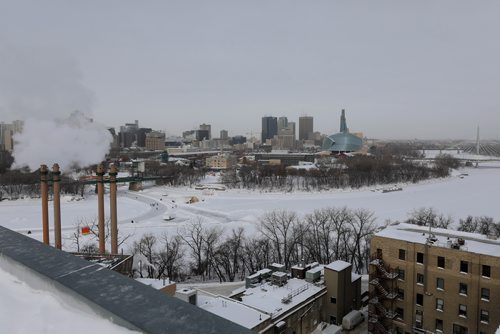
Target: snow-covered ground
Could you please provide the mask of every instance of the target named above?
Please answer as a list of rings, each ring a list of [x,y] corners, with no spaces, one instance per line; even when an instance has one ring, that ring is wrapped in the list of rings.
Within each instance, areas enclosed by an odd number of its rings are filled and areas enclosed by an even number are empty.
[[[255,229],[262,214],[269,210],[280,209],[294,210],[302,215],[319,208],[332,207],[364,208],[374,212],[377,223],[382,224],[386,219],[404,220],[409,212],[418,207],[434,207],[438,212],[451,215],[457,220],[468,215],[485,215],[493,217],[496,221],[500,220],[500,207],[497,202],[500,195],[500,162],[483,162],[479,168],[467,168],[454,173],[453,177],[409,185],[400,185],[404,190],[384,193],[379,190],[385,187],[376,187],[359,190],[340,190],[310,193],[303,192],[289,193],[275,193],[241,190],[212,191],[208,192],[191,188],[153,187],[137,193],[127,191],[125,187],[120,188],[118,205],[120,235],[132,235],[123,247],[125,251],[146,232],[158,235],[178,233],[188,222],[201,218],[204,223],[229,229],[243,225],[249,234]],[[66,306],[52,292],[36,290],[4,271],[0,270],[0,288],[3,292],[0,304],[1,333],[26,333],[37,327],[41,333],[57,332],[87,333],[92,332],[122,333],[128,331],[100,317]],[[41,240],[41,207],[39,198],[0,202],[0,224],[24,234],[31,230],[31,237]],[[87,222],[97,217],[97,200],[95,194],[78,201],[65,196],[62,201],[63,249],[74,250],[75,246],[70,237],[79,221]],[[203,182],[212,184],[217,181],[213,175]],[[196,203],[186,204],[194,196],[200,200]],[[89,236],[82,236],[82,242],[88,241]],[[55,313],[59,322],[55,329]],[[167,216],[175,218],[169,221],[165,220]],[[16,317],[22,316],[27,322]]]
[[[2,291],[0,301],[0,332],[13,334],[36,333],[70,333],[74,334],[99,333],[106,333],[113,334],[138,333],[117,325],[101,317],[96,314],[92,314],[73,305],[69,305],[55,293],[43,290],[34,289],[21,280],[17,277],[10,274],[0,268],[0,290]]]
[[[261,216],[267,211],[278,209],[294,210],[301,215],[307,214],[318,208],[333,207],[363,208],[373,211],[378,225],[387,220],[404,220],[412,210],[422,207],[433,207],[439,212],[453,217],[456,221],[469,215],[480,216],[490,216],[500,221],[500,207],[496,201],[500,196],[500,162],[482,162],[479,168],[466,168],[445,179],[432,180],[418,184],[398,184],[404,190],[384,193],[380,190],[387,187],[375,187],[358,190],[334,190],[326,192],[311,192],[277,193],[242,190],[208,191],[191,188],[152,187],[140,192],[128,192],[125,187],[119,189],[118,209],[120,234],[131,236],[123,246],[125,253],[132,243],[146,233],[152,233],[158,235],[179,233],[188,222],[202,218],[203,223],[224,227],[227,231],[235,227],[243,226],[251,234],[255,229]],[[26,234],[30,229],[32,237],[41,240],[41,207],[39,198],[30,200],[6,201],[0,202],[0,224],[6,227]],[[97,218],[97,197],[92,195],[75,202],[66,197],[62,202],[63,248],[70,250],[75,247],[70,237],[78,221],[88,221]],[[204,183],[215,183],[217,178],[211,175]],[[199,201],[195,203],[186,204],[194,195]],[[83,236],[82,241],[88,240],[91,236]],[[167,217],[174,217],[168,222]]]

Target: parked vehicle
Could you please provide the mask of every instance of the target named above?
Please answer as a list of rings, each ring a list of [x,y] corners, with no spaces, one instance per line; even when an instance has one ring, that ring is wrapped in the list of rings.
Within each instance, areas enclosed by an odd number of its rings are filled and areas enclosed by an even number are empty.
[[[350,330],[354,328],[359,324],[363,322],[365,318],[364,314],[360,311],[356,310],[354,310],[345,315],[342,321],[342,326],[344,330]]]

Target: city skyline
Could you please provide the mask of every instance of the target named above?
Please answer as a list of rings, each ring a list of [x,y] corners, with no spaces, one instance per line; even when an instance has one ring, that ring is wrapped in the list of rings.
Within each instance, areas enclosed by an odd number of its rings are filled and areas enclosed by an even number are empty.
[[[496,17],[500,4],[491,0],[479,4],[463,1],[404,3],[391,1],[351,3],[320,1],[313,5],[305,2],[251,2],[214,1],[209,4],[167,1],[145,4],[89,1],[82,3],[20,1],[0,4],[0,119],[5,122],[32,117],[39,119],[65,118],[75,109],[81,110],[103,125],[118,128],[120,124],[139,119],[142,125],[174,135],[207,122],[212,125],[212,134],[226,128],[232,134],[259,133],[262,116],[285,116],[293,122],[303,115],[314,116],[315,130],[326,134],[337,132],[339,112],[345,108],[352,132],[362,132],[369,138],[392,139],[475,139],[478,124],[483,139],[499,139],[497,128],[500,124],[500,98],[497,93],[500,87],[500,46],[495,42],[500,23]]]

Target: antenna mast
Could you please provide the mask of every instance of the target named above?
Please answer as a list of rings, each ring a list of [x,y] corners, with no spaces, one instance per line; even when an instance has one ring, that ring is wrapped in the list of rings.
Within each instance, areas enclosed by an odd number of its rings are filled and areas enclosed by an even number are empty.
[[[476,154],[479,155],[480,147],[480,129],[478,124],[477,128],[477,132],[476,145]]]

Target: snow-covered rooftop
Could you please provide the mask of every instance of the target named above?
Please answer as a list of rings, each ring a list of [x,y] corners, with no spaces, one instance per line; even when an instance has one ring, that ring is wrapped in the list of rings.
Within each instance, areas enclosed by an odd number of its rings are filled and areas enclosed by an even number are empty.
[[[351,263],[340,260],[337,260],[325,266],[325,268],[327,268],[336,271],[341,271],[351,266]]]
[[[70,305],[58,293],[32,288],[19,277],[10,274],[0,268],[0,289],[2,293],[0,300],[0,322],[2,329],[2,333],[71,333],[75,334],[96,333],[138,333],[113,323],[109,320],[104,318],[81,307],[76,303]]]
[[[143,283],[143,284],[148,285],[158,290],[175,283],[175,282],[170,281],[169,278],[164,279],[166,280],[161,279],[141,278],[136,278],[136,281]]]
[[[244,304],[260,310],[274,317],[288,310],[325,289],[324,287],[319,287],[300,279],[292,278],[283,286],[272,285],[268,283],[265,283],[258,287],[247,289],[241,297]],[[292,296],[292,298],[288,300],[288,296]],[[286,304],[281,300],[287,300]]]
[[[438,247],[450,248],[449,242],[454,242],[457,238],[461,238],[465,240],[465,244],[459,248],[473,253],[495,256],[500,256],[500,241],[488,239],[486,236],[480,234],[457,231],[438,228],[433,228],[432,233],[437,240],[433,241],[433,246]],[[426,244],[429,236],[429,227],[401,223],[399,224],[391,225],[380,231],[375,235],[384,237],[422,244]]]
[[[323,265],[318,265],[320,266],[317,266],[308,270],[307,272],[310,273],[314,273],[323,271],[324,267]]]
[[[356,273],[351,273],[351,282],[357,281],[356,280],[361,278],[362,276]]]
[[[264,313],[243,304],[242,303],[232,299],[219,296],[210,296],[206,294],[199,293],[198,296],[197,306],[205,310],[236,323],[247,328],[251,329],[270,318],[270,316]]]

